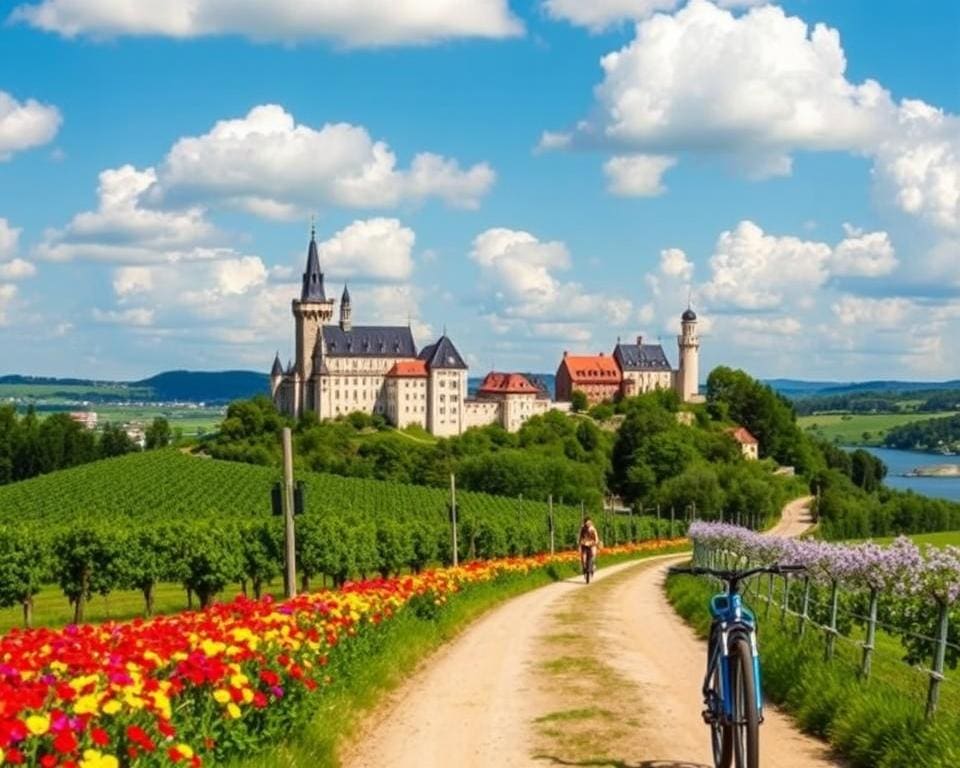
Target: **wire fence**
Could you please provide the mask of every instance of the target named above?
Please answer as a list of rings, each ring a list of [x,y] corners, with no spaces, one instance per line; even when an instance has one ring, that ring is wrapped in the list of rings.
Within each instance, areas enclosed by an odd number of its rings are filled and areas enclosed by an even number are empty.
[[[879,609],[889,607],[896,599],[890,596],[885,606],[883,595],[845,588],[837,580],[826,586],[815,584],[808,576],[770,575],[750,579],[743,593],[745,601],[756,611],[761,629],[765,623],[776,622],[794,634],[806,646],[820,642],[825,662],[841,664],[866,685],[875,680],[895,688],[901,694],[925,709],[926,717],[933,717],[938,708],[960,712],[960,676],[956,671],[946,672],[948,651],[952,652],[954,669],[960,654],[960,644],[949,640],[950,621],[957,627],[957,615],[952,616],[946,605],[940,605],[935,634],[928,634],[883,618]],[[712,551],[695,546],[695,562],[715,567],[748,568],[752,565],[737,553]],[[866,612],[857,609],[865,602],[869,606]]]

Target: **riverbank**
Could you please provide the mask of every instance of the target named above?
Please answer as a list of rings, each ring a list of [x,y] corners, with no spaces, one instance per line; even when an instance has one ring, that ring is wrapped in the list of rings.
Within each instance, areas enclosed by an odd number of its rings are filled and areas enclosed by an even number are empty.
[[[918,467],[904,474],[905,477],[935,477],[944,478],[948,477],[955,478],[960,478],[960,464],[937,464],[939,465],[924,466]]]

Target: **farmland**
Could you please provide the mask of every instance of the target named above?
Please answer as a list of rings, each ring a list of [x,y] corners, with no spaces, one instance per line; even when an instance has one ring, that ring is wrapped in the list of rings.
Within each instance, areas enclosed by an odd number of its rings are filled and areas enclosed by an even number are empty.
[[[954,412],[927,413],[923,412],[908,412],[906,413],[854,414],[848,413],[822,413],[798,417],[798,425],[805,431],[830,442],[841,445],[860,445],[881,446],[888,431],[893,428],[918,421],[950,415]]]

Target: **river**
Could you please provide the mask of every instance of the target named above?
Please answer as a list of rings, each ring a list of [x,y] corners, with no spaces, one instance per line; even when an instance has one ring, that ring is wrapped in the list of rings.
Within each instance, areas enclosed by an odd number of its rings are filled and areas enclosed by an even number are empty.
[[[941,464],[951,464],[960,465],[960,455],[949,456],[884,448],[865,447],[865,449],[883,461],[888,466],[888,474],[884,482],[890,487],[902,490],[910,490],[928,496],[960,501],[960,478],[956,477],[945,478],[931,477],[903,477],[904,474],[919,467]]]

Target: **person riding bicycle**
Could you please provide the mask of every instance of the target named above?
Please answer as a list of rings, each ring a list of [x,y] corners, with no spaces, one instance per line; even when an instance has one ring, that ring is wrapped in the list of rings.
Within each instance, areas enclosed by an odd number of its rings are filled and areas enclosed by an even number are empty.
[[[581,569],[585,571],[588,553],[592,555],[593,561],[595,564],[598,546],[600,542],[599,534],[590,517],[586,517],[581,527],[578,538],[580,549]]]

